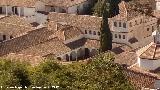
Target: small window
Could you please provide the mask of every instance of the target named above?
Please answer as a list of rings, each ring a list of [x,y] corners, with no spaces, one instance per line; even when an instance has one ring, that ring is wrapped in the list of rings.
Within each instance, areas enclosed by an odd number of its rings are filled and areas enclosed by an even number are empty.
[[[121,39],[121,35],[119,35],[119,39]]]
[[[89,34],[92,34],[92,31],[90,29]]]
[[[10,39],[14,38],[12,37],[14,36],[10,36]]]
[[[115,38],[117,38],[117,34],[115,34]]]
[[[136,20],[135,22],[136,26],[138,24]]]
[[[93,34],[96,35],[96,32],[94,30]]]
[[[147,31],[149,31],[149,28],[147,28]]]
[[[117,27],[117,22],[114,22],[114,26]]]
[[[152,33],[154,30],[154,26],[152,26]]]
[[[142,18],[140,21],[140,25],[142,22]]]
[[[123,28],[126,28],[126,23],[123,23]]]
[[[130,27],[132,27],[132,23],[130,21]]]
[[[119,22],[119,27],[121,27],[121,22]]]
[[[6,40],[6,35],[3,35],[3,40]]]
[[[100,32],[98,32],[99,37],[100,36]]]
[[[125,39],[125,35],[123,35],[123,39]]]
[[[87,34],[87,30],[85,30],[85,34]]]

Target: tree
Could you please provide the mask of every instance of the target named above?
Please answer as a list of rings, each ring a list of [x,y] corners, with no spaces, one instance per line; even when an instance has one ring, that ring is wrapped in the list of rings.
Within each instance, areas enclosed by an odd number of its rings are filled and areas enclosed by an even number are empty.
[[[118,4],[122,1],[120,0],[108,0],[109,5],[110,3],[109,8],[109,15],[110,13],[109,17],[111,18],[114,17],[114,16],[119,14],[119,8]]]
[[[26,66],[26,64],[23,64],[19,62],[12,62],[9,60],[0,60],[0,86],[4,87],[3,88],[3,90],[7,89],[8,90],[7,87],[13,87],[17,86],[18,87],[23,87],[24,90],[25,86],[27,87],[31,84],[29,79],[28,72]]]

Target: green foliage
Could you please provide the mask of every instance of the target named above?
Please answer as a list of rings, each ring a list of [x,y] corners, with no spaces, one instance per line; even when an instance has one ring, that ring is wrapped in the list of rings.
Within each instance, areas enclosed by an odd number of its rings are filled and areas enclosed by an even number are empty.
[[[27,86],[28,88],[27,90],[77,90],[132,90],[131,86],[130,85],[122,72],[122,67],[117,64],[114,63],[114,57],[109,53],[105,54],[103,54],[96,58],[86,65],[86,64],[79,63],[75,63],[67,65],[64,65],[58,64],[53,61],[49,61],[49,60],[35,67],[27,66],[24,64],[19,63],[15,62],[6,61],[2,60],[0,63],[0,85],[5,86]],[[41,87],[44,89],[34,89],[31,87],[36,87],[34,86]],[[59,88],[50,88],[53,86],[59,86]],[[51,87],[45,89],[42,87],[49,87],[47,86]]]

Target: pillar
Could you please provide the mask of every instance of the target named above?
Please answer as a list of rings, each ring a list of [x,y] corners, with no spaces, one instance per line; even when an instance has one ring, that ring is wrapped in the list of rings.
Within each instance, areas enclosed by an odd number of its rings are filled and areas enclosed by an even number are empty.
[[[18,10],[19,18],[21,15],[21,7],[19,7]]]
[[[6,5],[6,16],[8,16],[8,10]]]

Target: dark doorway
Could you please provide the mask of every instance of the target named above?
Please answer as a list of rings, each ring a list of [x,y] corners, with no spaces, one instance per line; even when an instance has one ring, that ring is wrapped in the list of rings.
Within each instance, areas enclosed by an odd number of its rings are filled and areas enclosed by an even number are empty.
[[[70,55],[66,54],[66,60],[69,61],[69,56]]]
[[[70,55],[70,61],[74,60],[73,59],[72,55]]]
[[[85,48],[85,58],[89,58],[90,56],[90,50],[87,48]]]
[[[3,35],[3,40],[6,40],[6,35]]]
[[[0,14],[2,14],[2,7],[0,7]]]
[[[15,14],[18,15],[18,10],[16,6],[15,9]]]

